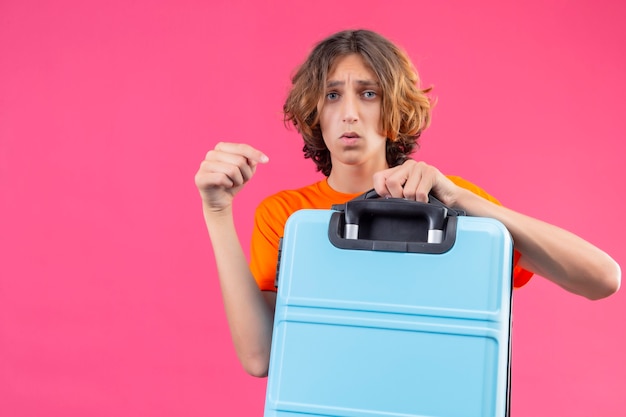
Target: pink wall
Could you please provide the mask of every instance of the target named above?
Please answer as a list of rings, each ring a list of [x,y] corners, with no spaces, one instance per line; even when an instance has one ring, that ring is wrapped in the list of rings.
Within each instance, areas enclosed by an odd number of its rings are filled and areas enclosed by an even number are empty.
[[[478,183],[513,208],[568,228],[607,250],[624,268],[626,260],[624,215],[626,58],[626,8],[618,1],[446,2],[268,1],[111,1],[107,2],[8,0],[0,3],[0,375],[0,416],[261,416],[266,382],[245,375],[235,359],[225,321],[209,240],[205,232],[193,176],[205,152],[219,140],[250,142],[272,158],[240,196],[236,209],[242,239],[248,243],[254,206],[269,192],[310,182],[318,178],[310,161],[302,161],[300,137],[282,127],[280,112],[291,72],[318,39],[342,28],[365,27],[379,31],[406,48],[439,100],[431,129],[424,134],[419,158]],[[539,277],[515,295],[513,386],[514,416],[624,416],[626,373],[626,291],[600,302],[590,302],[564,292]]]

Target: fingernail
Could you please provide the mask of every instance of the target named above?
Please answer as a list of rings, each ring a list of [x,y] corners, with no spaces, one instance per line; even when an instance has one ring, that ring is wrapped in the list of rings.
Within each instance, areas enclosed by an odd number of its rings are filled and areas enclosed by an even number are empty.
[[[266,163],[270,160],[269,159],[266,155],[262,155],[260,159],[260,162],[262,163]]]

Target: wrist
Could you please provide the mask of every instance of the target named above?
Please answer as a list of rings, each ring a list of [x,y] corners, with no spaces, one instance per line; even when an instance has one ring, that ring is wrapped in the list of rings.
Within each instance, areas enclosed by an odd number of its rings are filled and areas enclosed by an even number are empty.
[[[465,211],[469,215],[473,215],[475,216],[482,212],[481,207],[485,204],[491,204],[489,201],[476,194],[469,190],[462,188],[461,187],[457,195],[455,203],[453,207],[461,209]]]
[[[221,222],[228,219],[231,219],[233,216],[232,206],[230,205],[222,207],[215,207],[203,202],[202,208],[204,217],[207,222]]]

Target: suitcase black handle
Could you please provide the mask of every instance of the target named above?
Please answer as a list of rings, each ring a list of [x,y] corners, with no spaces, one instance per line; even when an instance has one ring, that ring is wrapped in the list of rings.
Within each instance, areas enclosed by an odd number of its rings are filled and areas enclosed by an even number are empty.
[[[428,196],[428,203],[438,206],[446,208],[451,216],[466,215],[465,211],[456,208],[452,208],[446,205],[436,198],[433,194],[429,193]],[[371,199],[381,199],[382,197],[378,195],[374,188],[356,197],[349,201],[357,201]],[[337,209],[342,210],[344,205],[335,205],[332,207]],[[406,201],[408,200],[402,199],[400,199]]]
[[[411,202],[399,199],[383,199],[379,200],[361,200],[349,202],[345,204],[344,218],[345,220],[344,233],[344,239],[358,239],[359,233],[360,223],[369,224],[374,220],[366,218],[369,217],[401,219],[408,223],[418,221],[426,224],[426,241],[429,243],[441,243],[443,236],[444,221],[447,215],[446,208],[420,202],[413,201]],[[368,234],[371,238],[389,240],[387,234],[381,234],[374,229]]]
[[[408,252],[442,253],[450,249],[454,243],[456,231],[456,216],[465,214],[447,207],[430,195],[429,204],[397,198],[381,198],[372,190],[344,204],[333,206],[334,211],[329,227],[329,238],[335,246],[346,249],[380,250]]]

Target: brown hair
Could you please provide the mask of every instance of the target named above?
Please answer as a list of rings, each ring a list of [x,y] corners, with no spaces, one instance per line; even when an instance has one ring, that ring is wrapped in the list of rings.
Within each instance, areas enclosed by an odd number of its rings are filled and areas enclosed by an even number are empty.
[[[387,138],[387,162],[390,167],[402,164],[415,149],[422,131],[430,124],[431,99],[426,95],[431,89],[420,90],[418,75],[406,53],[382,36],[369,30],[349,30],[334,34],[318,43],[292,79],[292,86],[283,108],[285,124],[292,123],[305,140],[303,150],[305,158],[311,158],[317,166],[317,170],[328,176],[332,167],[330,153],[324,143],[320,127],[317,106],[320,99],[324,94],[328,73],[337,59],[352,54],[358,54],[377,76],[382,90],[381,117],[382,128]]]

